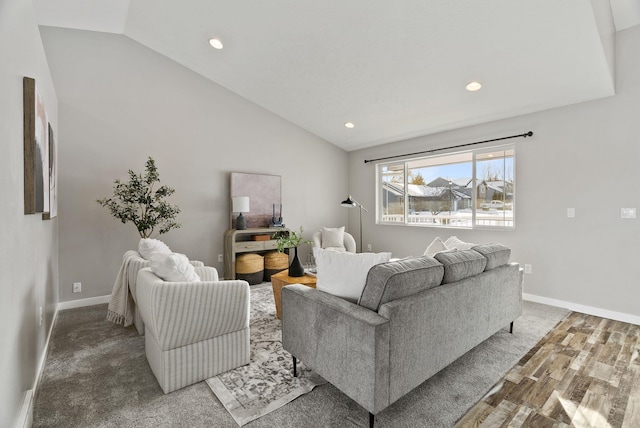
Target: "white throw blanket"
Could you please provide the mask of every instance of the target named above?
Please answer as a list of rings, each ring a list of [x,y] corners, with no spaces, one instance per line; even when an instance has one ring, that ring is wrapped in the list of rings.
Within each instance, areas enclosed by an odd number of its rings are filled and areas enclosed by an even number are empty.
[[[139,257],[135,251],[128,251],[124,254],[122,264],[115,281],[108,307],[107,320],[119,324],[123,324],[124,328],[130,326],[133,322],[133,306],[132,297],[129,288],[127,272],[129,264],[133,258]]]

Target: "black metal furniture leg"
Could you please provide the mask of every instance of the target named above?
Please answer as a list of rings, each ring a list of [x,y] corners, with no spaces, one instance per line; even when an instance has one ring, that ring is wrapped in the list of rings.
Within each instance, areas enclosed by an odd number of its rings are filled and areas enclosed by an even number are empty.
[[[510,333],[513,334],[513,328],[514,322],[511,322],[510,325]]]
[[[369,413],[369,427],[372,428],[374,427],[375,417],[375,415],[370,412]]]
[[[296,357],[294,356],[292,356],[293,362],[293,376],[296,377],[297,377],[297,364]]]

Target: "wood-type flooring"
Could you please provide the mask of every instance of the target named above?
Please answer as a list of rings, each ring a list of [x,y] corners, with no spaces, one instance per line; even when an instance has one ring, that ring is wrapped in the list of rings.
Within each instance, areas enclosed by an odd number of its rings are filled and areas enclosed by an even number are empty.
[[[514,427],[557,428],[561,427],[636,428],[640,426],[640,326],[573,312],[553,329],[513,367],[501,381],[456,424],[456,428],[485,427]]]

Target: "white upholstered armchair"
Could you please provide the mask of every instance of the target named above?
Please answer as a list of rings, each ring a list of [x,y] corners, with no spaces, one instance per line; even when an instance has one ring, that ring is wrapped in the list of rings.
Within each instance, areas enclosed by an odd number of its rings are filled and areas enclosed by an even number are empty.
[[[136,293],[137,279],[138,272],[142,269],[150,266],[149,260],[144,259],[136,250],[128,250],[123,257],[123,263],[126,263],[126,280],[128,284],[129,291],[132,301],[130,302],[132,309],[133,323],[140,335],[144,335],[145,331],[144,325],[138,309],[137,297]],[[203,267],[204,263],[200,261],[189,261],[195,267]]]
[[[321,231],[316,232],[312,236],[313,247],[322,248],[336,248],[343,247],[348,252],[356,253],[356,242],[352,235],[344,231],[344,227],[336,228],[327,228],[323,227]]]
[[[143,268],[138,274],[136,291],[138,307],[146,328],[145,337],[146,356],[153,372],[165,394],[249,363],[250,359],[249,313],[250,298],[249,283],[241,280],[219,281],[216,269],[211,267],[196,267],[195,272],[201,277],[201,282],[166,282],[154,274],[150,268]]]

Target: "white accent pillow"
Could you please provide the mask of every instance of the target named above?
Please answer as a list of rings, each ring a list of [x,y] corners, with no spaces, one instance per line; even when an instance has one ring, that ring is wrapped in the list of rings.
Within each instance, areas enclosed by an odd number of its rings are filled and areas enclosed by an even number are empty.
[[[148,238],[144,238],[140,240],[138,247],[138,252],[143,259],[148,260],[151,255],[155,252],[166,254],[172,253],[168,246],[160,240]]]
[[[345,227],[343,226],[338,228],[331,228],[323,227],[321,231],[321,236],[322,248],[327,249],[327,248],[338,249],[345,249],[344,244],[344,233]]]
[[[461,251],[462,250],[467,250],[477,245],[477,244],[465,242],[459,239],[455,236],[450,236],[444,243],[447,248],[450,249],[454,248]]]
[[[196,273],[193,266],[185,255],[176,253],[167,253],[156,252],[149,257],[150,267],[153,273],[165,281],[170,282],[199,282],[200,278]]]
[[[436,237],[426,249],[423,255],[426,256],[432,257],[436,254],[440,252],[446,251],[449,249],[441,239],[440,237]]]
[[[377,253],[357,253],[329,251],[321,248],[314,248],[313,251],[316,262],[317,272],[317,281],[316,288],[321,291],[343,298],[356,304],[361,295],[365,285],[368,273],[371,267],[377,264],[388,262],[391,257],[391,252]]]

